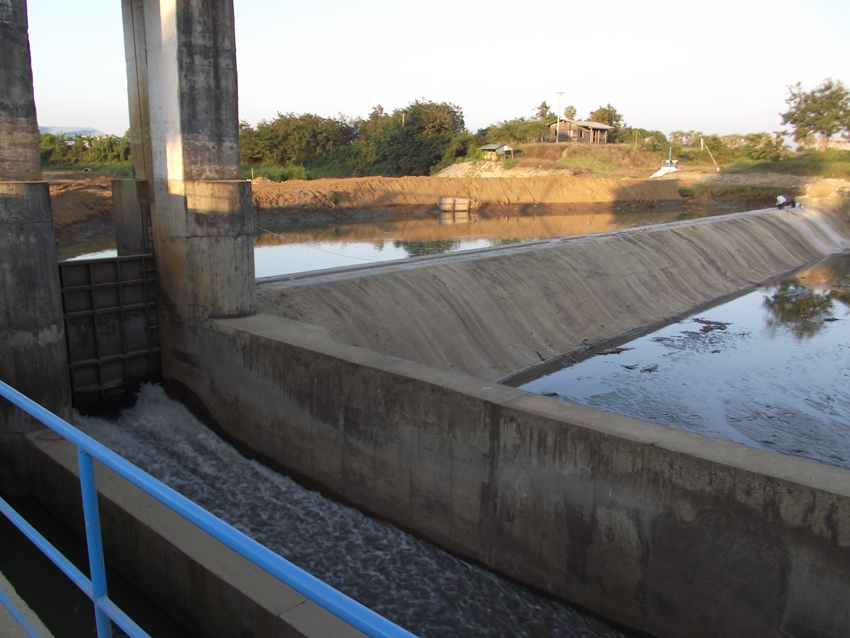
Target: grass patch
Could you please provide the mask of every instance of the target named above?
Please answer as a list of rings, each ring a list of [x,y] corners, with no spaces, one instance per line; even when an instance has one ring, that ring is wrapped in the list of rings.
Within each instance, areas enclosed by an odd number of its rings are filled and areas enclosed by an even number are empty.
[[[95,173],[110,174],[115,174],[120,175],[126,178],[132,178],[133,174],[132,163],[128,162],[83,163],[61,162],[47,163],[41,167],[45,170],[57,170],[80,171],[88,170]]]
[[[636,148],[629,144],[590,144],[573,142],[571,143],[537,143],[520,145],[517,150],[525,160],[524,165],[532,165],[535,159],[539,165],[551,162],[553,168],[562,170],[571,169],[576,173],[592,173],[606,175],[642,174],[656,171],[663,158],[662,153],[650,151],[643,147]]]
[[[850,151],[828,150],[830,151],[807,151],[798,153],[778,161],[737,162],[725,168],[727,172],[737,173],[760,172],[787,174],[805,176],[819,176],[829,178],[850,178]]]

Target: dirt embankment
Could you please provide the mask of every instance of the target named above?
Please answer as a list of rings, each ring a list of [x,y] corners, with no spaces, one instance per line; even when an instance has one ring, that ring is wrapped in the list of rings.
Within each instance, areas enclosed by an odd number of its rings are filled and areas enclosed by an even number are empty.
[[[253,185],[254,203],[258,213],[294,209],[324,208],[329,209],[380,209],[390,207],[433,207],[440,197],[456,197],[471,198],[481,205],[555,204],[671,201],[681,199],[676,182],[635,179],[618,180],[599,178],[569,177],[555,175],[534,177],[474,178],[409,177],[395,178],[373,177],[281,182],[255,181]]]
[[[118,176],[78,171],[45,171],[44,177],[49,183],[54,228],[57,244],[63,244],[78,241],[92,237],[114,234],[111,181]]]
[[[620,211],[632,204],[648,204],[681,200],[679,188],[698,183],[787,187],[806,190],[808,203],[821,205],[834,210],[846,209],[850,200],[850,185],[846,181],[773,174],[737,174],[681,172],[656,180],[632,178],[614,179],[566,175],[556,170],[544,175],[485,177],[411,177],[395,178],[373,177],[281,182],[257,180],[253,183],[254,203],[259,223],[282,218],[288,222],[321,221],[337,218],[359,219],[374,218],[403,211],[434,212],[438,197],[462,197],[474,199],[479,207],[558,206],[562,212],[579,211]],[[120,176],[74,171],[45,171],[45,179],[49,181],[57,243],[64,244],[113,233],[111,180]]]

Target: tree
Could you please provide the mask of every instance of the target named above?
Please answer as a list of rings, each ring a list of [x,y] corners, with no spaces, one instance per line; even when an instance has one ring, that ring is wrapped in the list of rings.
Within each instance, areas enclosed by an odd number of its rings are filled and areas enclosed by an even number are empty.
[[[670,143],[685,146],[692,146],[699,145],[699,141],[703,136],[703,132],[690,130],[691,131],[675,131],[671,132],[669,137]]]
[[[431,169],[449,156],[465,153],[470,137],[466,134],[462,110],[457,106],[447,102],[437,103],[426,100],[417,100],[404,109],[397,109],[389,116],[378,115],[378,127],[369,137],[368,143],[374,148],[374,169],[382,175],[428,175]]]
[[[242,161],[251,163],[262,162],[271,162],[286,166],[306,166],[328,160],[334,150],[350,143],[354,139],[355,129],[347,122],[340,119],[326,118],[311,114],[279,113],[272,122],[262,120],[254,130],[244,122],[240,124],[240,153]]]
[[[781,115],[784,124],[790,124],[794,129],[794,140],[800,142],[814,135],[819,136],[822,150],[826,150],[830,136],[843,131],[850,131],[850,94],[842,83],[828,78],[818,87],[811,91],[803,91],[801,82],[789,87],[789,97],[785,100],[790,109]]]
[[[574,106],[570,105],[565,108],[564,113],[564,118],[571,120],[575,120],[577,115],[577,111]]]
[[[535,114],[536,119],[541,120],[545,120],[549,117],[553,115],[550,107],[544,100],[539,106],[535,107],[536,115]]]
[[[623,117],[612,105],[608,104],[604,107],[601,106],[588,116],[588,120],[605,124],[613,127],[613,130],[609,131],[608,137],[608,141],[616,143],[620,140],[620,135],[621,129],[626,126],[623,121]]]
[[[780,158],[782,153],[785,149],[784,140],[781,135],[772,136],[771,134],[764,132],[759,133],[753,133],[743,136],[743,141],[740,145],[740,152],[744,157],[754,160],[771,160]]]
[[[484,136],[486,143],[509,143],[518,144],[534,142],[539,142],[547,138],[549,134],[549,128],[544,120],[520,118],[500,122],[485,129]]]

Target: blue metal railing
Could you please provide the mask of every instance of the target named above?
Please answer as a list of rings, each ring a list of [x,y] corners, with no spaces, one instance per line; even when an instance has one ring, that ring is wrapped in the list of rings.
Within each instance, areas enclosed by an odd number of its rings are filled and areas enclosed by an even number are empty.
[[[95,459],[253,563],[344,621],[371,637],[414,637],[411,633],[395,624],[301,569],[213,515],[102,445],[62,419],[6,384],[0,380],[0,394],[14,404],[77,446],[80,477],[91,578],[85,576],[0,497],[0,510],[85,593],[94,603],[99,638],[111,638],[110,619],[132,638],[149,636],[108,598],[93,463]],[[14,616],[14,605],[9,606],[0,598]]]

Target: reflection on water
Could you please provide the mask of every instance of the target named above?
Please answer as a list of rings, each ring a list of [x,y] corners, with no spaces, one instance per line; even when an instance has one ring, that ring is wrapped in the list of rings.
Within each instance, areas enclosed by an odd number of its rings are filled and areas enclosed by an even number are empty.
[[[305,488],[255,462],[246,459],[201,424],[182,405],[169,399],[159,387],[145,386],[135,407],[123,412],[117,423],[89,417],[76,416],[77,425],[91,436],[264,545],[391,620],[424,637],[453,636],[607,638],[623,638],[621,633],[552,599],[535,595],[526,589],[458,559],[428,543]]]
[[[797,279],[784,281],[775,291],[772,295],[765,297],[763,304],[767,310],[766,325],[771,329],[789,328],[797,339],[812,337],[822,331],[826,325],[824,320],[830,318],[833,311],[833,302],[830,294],[819,290],[810,289],[800,283]]]
[[[462,211],[452,211],[442,212],[438,215],[437,222],[440,225],[446,225],[467,224],[471,221],[478,221],[478,217],[471,217],[470,210],[464,210]]]
[[[572,206],[489,207],[486,211],[458,211],[427,214],[412,212],[397,216],[362,221],[332,222],[308,225],[287,220],[274,223],[260,219],[255,223],[255,271],[258,278],[395,260],[444,253],[478,249],[525,241],[558,238],[612,231],[681,220],[684,214],[688,219],[722,213],[727,211],[689,211],[683,214],[680,208],[662,210],[623,204],[619,212],[574,212]],[[101,251],[115,248],[115,237],[100,237],[59,248],[59,259],[104,257],[110,254]]]
[[[257,278],[316,270],[484,248],[518,242],[583,235],[676,221],[681,213],[677,210],[658,211],[649,209],[617,213],[557,213],[557,207],[541,207],[533,213],[515,211],[507,208],[503,211],[482,213],[465,211],[444,212],[437,214],[416,214],[366,221],[330,224],[311,227],[294,226],[290,223],[275,228],[257,224],[255,238],[255,263]]]
[[[850,275],[850,254],[836,255],[777,285],[763,288],[614,348],[591,348],[577,355],[578,363],[519,386],[524,389],[685,430],[786,453],[850,469]]]

